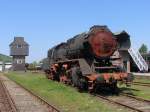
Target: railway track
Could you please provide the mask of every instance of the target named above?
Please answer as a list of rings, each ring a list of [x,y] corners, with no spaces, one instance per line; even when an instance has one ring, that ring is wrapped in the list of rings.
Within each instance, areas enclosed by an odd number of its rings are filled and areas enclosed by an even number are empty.
[[[3,82],[0,77],[0,112],[18,112],[18,111],[13,100],[10,95],[8,91],[3,83]]]
[[[140,98],[137,98],[133,96],[123,93],[122,93],[118,96],[104,96],[96,94],[95,96],[102,99],[106,100],[112,103],[116,104],[120,106],[122,106],[129,109],[133,111],[142,112],[150,112],[150,101],[145,100]],[[22,88],[29,92],[29,93],[37,99],[41,101],[42,103],[42,104],[46,105],[49,109],[49,112],[60,112],[60,110],[59,110],[54,106],[50,104],[42,98],[34,93],[23,86],[16,82],[14,82]],[[6,107],[10,110],[6,111],[4,111],[5,112],[17,112],[17,109],[16,111],[14,110],[15,111],[12,110],[10,111],[11,107],[10,105],[10,108]],[[0,87],[1,85],[1,79],[0,81]],[[0,109],[0,112],[3,112],[3,111],[1,111]],[[0,91],[2,91],[1,89]],[[14,106],[16,105],[12,105]],[[16,107],[12,107],[14,108]]]
[[[140,112],[150,112],[150,101],[139,98],[134,97],[127,94],[121,93],[123,94],[121,94],[118,96],[105,96],[97,94],[93,96],[99,97],[97,98],[103,99],[114,104],[116,104],[120,106],[122,106],[129,109],[133,111]]]
[[[137,85],[142,86],[150,87],[150,83],[137,82],[133,82],[133,85]]]
[[[62,112],[54,106],[52,105],[44,99],[38,95],[34,93],[20,84],[15,81],[12,82],[14,82],[26,91],[34,97],[42,103],[40,104],[46,105],[46,107],[47,107],[49,112]],[[1,112],[1,111],[0,110],[0,112]]]

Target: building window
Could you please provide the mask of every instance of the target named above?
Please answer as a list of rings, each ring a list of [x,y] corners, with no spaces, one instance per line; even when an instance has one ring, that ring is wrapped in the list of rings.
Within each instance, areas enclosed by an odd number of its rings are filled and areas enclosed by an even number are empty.
[[[20,59],[18,59],[17,62],[17,64],[22,64],[24,62]]]
[[[22,45],[17,45],[17,48],[22,48]]]

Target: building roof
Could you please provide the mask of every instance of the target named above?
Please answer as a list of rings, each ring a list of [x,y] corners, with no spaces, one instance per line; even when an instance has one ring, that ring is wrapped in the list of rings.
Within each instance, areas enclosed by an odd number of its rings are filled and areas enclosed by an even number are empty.
[[[8,62],[6,63],[4,64],[6,65],[12,65],[12,63]]]
[[[24,37],[14,37],[14,41],[8,46],[19,45],[17,44],[29,46],[29,44],[28,43],[24,41]]]
[[[115,36],[122,35],[130,36],[129,35],[125,30],[121,30],[123,31],[120,31],[113,33]]]
[[[131,45],[130,36],[127,32],[123,30],[123,31],[118,32],[114,33],[113,33],[119,45],[119,50],[126,51],[130,48]]]

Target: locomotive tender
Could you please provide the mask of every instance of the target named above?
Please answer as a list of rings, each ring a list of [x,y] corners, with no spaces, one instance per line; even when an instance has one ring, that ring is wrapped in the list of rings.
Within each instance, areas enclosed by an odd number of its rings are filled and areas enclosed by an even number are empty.
[[[110,90],[115,90],[117,87],[117,82],[120,81],[127,83],[129,81],[130,81],[131,74],[127,73],[125,69],[124,68],[122,57],[120,56],[119,52],[124,51],[128,52],[127,51],[130,47],[130,38],[128,34],[124,31],[120,33],[116,34],[114,34],[109,30],[107,26],[105,26],[93,25],[87,33],[82,33],[73,37],[66,42],[55,46],[53,48],[49,49],[48,54],[47,61],[48,59],[48,67],[49,68],[45,69],[47,78],[51,79],[74,85],[80,89],[85,89],[89,91],[93,91],[98,88],[102,87],[106,87],[112,89]]]

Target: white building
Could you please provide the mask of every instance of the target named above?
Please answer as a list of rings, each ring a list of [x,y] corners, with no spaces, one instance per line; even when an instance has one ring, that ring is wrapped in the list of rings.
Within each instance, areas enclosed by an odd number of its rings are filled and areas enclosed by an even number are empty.
[[[1,61],[0,62],[0,72],[10,70],[12,66],[12,63],[6,62],[8,63],[5,63]]]
[[[5,64],[4,69],[6,70],[10,70],[12,66],[12,63],[8,62],[6,63]]]
[[[3,68],[3,62],[0,62],[0,72],[2,72]]]

